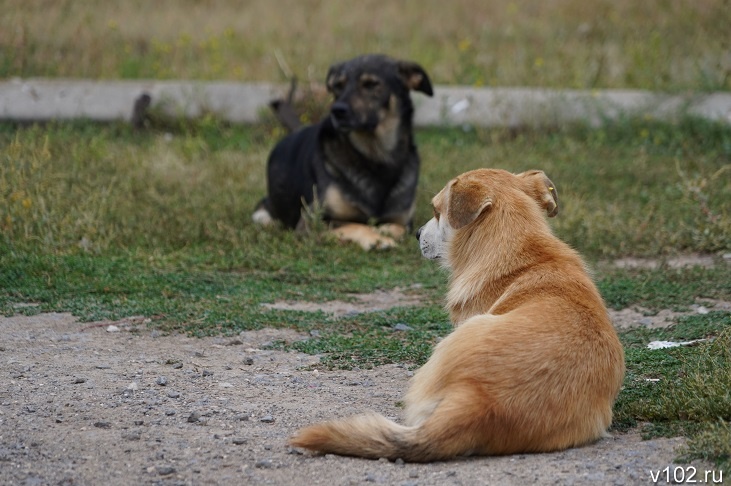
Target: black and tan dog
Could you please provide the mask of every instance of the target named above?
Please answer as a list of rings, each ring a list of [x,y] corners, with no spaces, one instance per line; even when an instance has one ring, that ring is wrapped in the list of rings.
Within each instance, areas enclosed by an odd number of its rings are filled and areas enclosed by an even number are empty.
[[[423,68],[416,63],[398,60],[382,55],[364,55],[330,67],[327,77],[327,88],[335,98],[327,118],[316,124],[305,127],[287,136],[276,145],[269,157],[267,170],[268,194],[258,205],[252,218],[258,224],[268,224],[276,220],[291,228],[302,228],[304,224],[303,211],[304,207],[319,207],[332,230],[343,240],[356,242],[366,249],[391,247],[411,226],[420,162],[412,132],[413,106],[409,90],[416,90],[431,96],[433,92],[430,80]]]

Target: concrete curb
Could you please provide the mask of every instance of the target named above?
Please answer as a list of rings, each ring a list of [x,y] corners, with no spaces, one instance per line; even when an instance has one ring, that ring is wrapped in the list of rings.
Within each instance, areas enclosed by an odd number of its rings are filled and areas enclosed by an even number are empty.
[[[605,91],[532,89],[526,88],[483,88],[452,86],[435,86],[435,97],[429,98],[418,93],[413,94],[415,108],[415,123],[419,126],[470,125],[489,127],[500,126],[551,126],[568,122],[583,121],[595,125],[625,116],[645,116],[670,121],[688,115],[731,124],[731,93],[662,94],[636,90],[609,90]],[[289,87],[283,84],[257,83],[135,80],[129,81],[101,81],[58,79],[13,79],[0,82],[0,119],[22,121],[66,120],[83,118],[100,121],[131,120],[135,102],[145,94],[149,95],[152,106],[170,116],[194,118],[210,113],[234,123],[255,123],[272,99],[284,97]]]

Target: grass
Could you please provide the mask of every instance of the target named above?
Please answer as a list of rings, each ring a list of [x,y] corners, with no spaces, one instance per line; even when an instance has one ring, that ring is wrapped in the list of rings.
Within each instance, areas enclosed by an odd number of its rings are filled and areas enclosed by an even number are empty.
[[[0,77],[171,78],[281,81],[293,73],[304,79],[322,82],[330,63],[366,52],[383,52],[422,63],[436,83],[495,86],[535,86],[559,88],[637,88],[670,91],[731,89],[731,63],[728,27],[731,22],[731,6],[727,0],[640,2],[629,0],[598,0],[589,4],[581,0],[536,1],[458,0],[447,3],[435,0],[340,2],[336,0],[296,0],[235,2],[231,0],[159,0],[153,8],[141,1],[108,3],[97,0],[59,0],[52,2],[29,2],[22,0],[1,0],[0,5]]]
[[[621,337],[626,348],[627,372],[623,389],[615,407],[614,427],[621,430],[642,424],[647,436],[684,434],[692,437],[684,453],[684,459],[689,460],[700,458],[711,461],[727,471],[731,465],[729,422],[731,415],[731,318],[730,312],[715,312],[708,315],[685,317],[670,329],[652,331],[644,329],[622,333]],[[695,339],[711,339],[699,346],[652,350],[645,349],[648,341],[657,339],[680,341]]]
[[[260,230],[250,224],[250,211],[264,192],[264,161],[276,135],[270,123],[255,127],[232,126],[211,118],[138,132],[122,125],[95,125],[83,122],[36,126],[0,125],[0,311],[4,314],[67,311],[86,321],[146,315],[157,330],[195,335],[230,334],[263,327],[286,327],[313,334],[307,341],[272,346],[323,355],[323,367],[368,367],[394,362],[416,367],[428,358],[432,345],[451,328],[442,306],[447,276],[432,263],[421,258],[414,238],[377,257],[318,233],[299,235],[276,228]],[[418,195],[417,226],[429,219],[428,200],[455,174],[484,165],[516,171],[542,167],[558,186],[561,212],[552,222],[555,232],[587,256],[608,305],[615,308],[639,305],[653,313],[663,309],[688,310],[698,297],[731,301],[731,268],[719,255],[730,251],[731,217],[727,194],[731,194],[731,128],[696,120],[667,125],[650,120],[625,120],[597,130],[579,126],[546,131],[466,130],[423,130],[416,133],[424,165]],[[728,345],[731,313],[714,311],[707,315],[683,318],[667,331],[634,330],[621,334],[627,351],[628,374],[616,408],[616,429],[643,425],[647,435],[683,433],[691,437],[686,458],[702,457],[728,467],[729,369]],[[329,319],[323,312],[270,311],[260,305],[284,299],[323,302],[394,287],[419,294],[421,305]],[[683,251],[717,254],[714,268],[619,269],[607,262],[628,255],[665,259]],[[694,347],[652,351],[644,346],[653,339],[693,339],[712,337],[715,341]],[[396,330],[401,322],[411,329]]]

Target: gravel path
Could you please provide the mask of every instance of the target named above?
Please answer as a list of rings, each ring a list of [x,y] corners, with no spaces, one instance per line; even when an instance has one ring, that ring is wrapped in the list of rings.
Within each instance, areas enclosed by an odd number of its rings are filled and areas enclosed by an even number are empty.
[[[34,316],[0,317],[0,484],[42,485],[211,484],[341,485],[370,483],[394,485],[555,484],[651,484],[650,473],[672,465],[682,438],[642,441],[637,433],[619,434],[590,446],[557,453],[469,459],[422,465],[303,454],[287,446],[286,440],[297,428],[319,420],[373,410],[398,420],[401,412],[397,405],[412,373],[402,366],[391,365],[369,370],[333,371],[317,370],[318,358],[298,353],[262,350],[262,345],[275,339],[304,339],[294,331],[268,330],[241,333],[237,338],[189,338],[181,335],[163,336],[146,328],[143,317],[112,323],[80,323],[70,314],[42,314]]]

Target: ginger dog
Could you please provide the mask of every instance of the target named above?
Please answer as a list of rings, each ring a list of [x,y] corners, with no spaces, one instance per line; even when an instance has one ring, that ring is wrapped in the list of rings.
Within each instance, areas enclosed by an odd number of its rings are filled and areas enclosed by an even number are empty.
[[[300,430],[291,441],[292,445],[326,453],[417,462],[444,460],[465,455],[490,455],[555,451],[591,443],[604,435],[612,419],[612,408],[624,376],[624,353],[600,295],[577,252],[553,235],[542,213],[557,214],[557,196],[552,182],[539,170],[516,175],[500,170],[481,169],[466,173],[452,180],[433,199],[434,217],[417,232],[423,256],[440,260],[451,273],[447,306],[456,329],[436,346],[432,356],[414,377],[405,399],[405,425],[400,425],[374,413],[319,424]]]

